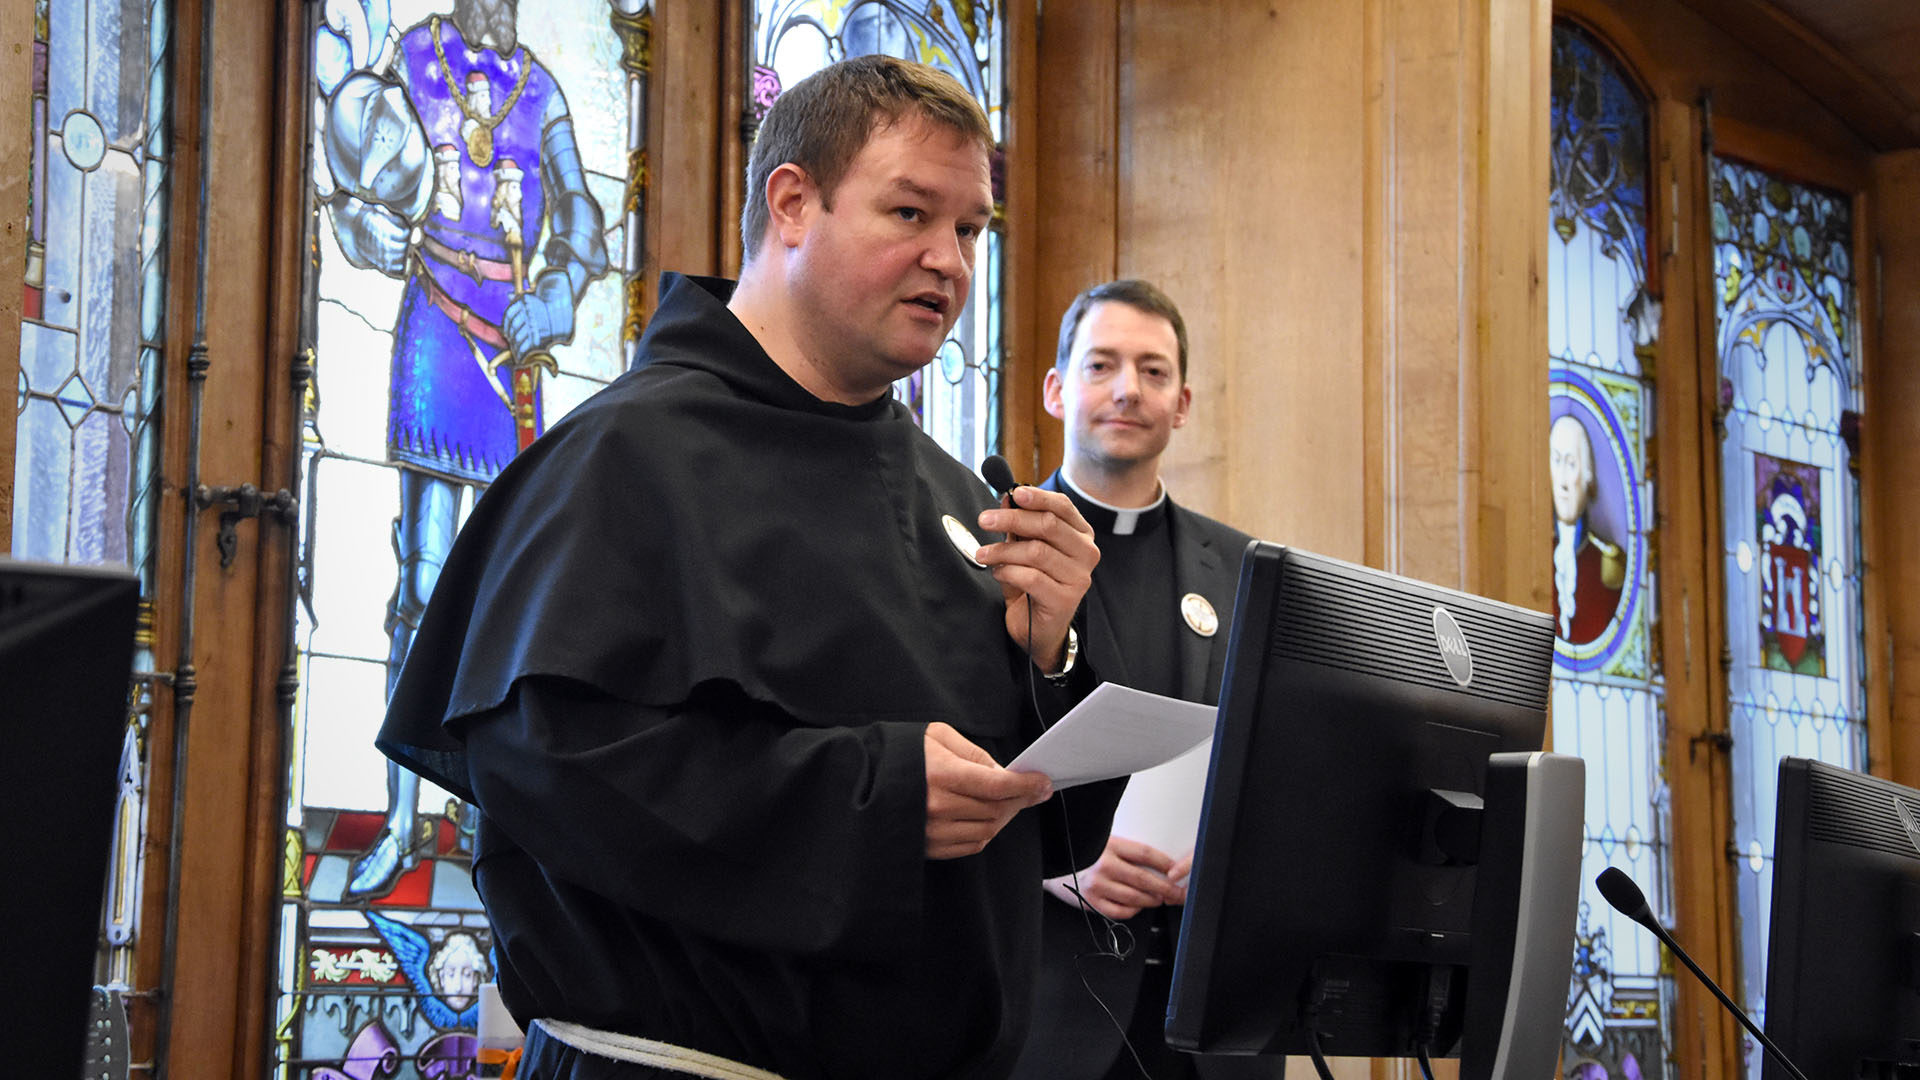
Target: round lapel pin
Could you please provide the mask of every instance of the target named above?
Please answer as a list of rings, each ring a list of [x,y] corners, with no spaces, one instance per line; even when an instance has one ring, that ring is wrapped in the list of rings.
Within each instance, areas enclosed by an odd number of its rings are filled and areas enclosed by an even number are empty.
[[[1181,613],[1190,629],[1198,635],[1209,638],[1215,635],[1219,627],[1218,615],[1211,603],[1202,595],[1190,592],[1184,595],[1180,602]]]
[[[971,563],[977,567],[985,568],[985,564],[977,560],[976,553],[982,546],[968,529],[956,518],[950,514],[944,514],[941,519],[948,537],[957,551]]]

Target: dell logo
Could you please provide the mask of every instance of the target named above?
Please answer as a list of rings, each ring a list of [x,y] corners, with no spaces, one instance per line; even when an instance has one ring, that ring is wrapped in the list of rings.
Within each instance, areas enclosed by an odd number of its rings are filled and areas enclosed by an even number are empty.
[[[1435,606],[1432,615],[1433,628],[1441,656],[1453,680],[1463,688],[1471,683],[1473,673],[1473,664],[1470,650],[1466,637],[1453,617],[1444,607]]]
[[[1906,832],[1910,842],[1914,844],[1916,851],[1920,853],[1920,820],[1916,820],[1915,811],[1906,801],[1894,795],[1893,800],[1895,809],[1901,824]]]

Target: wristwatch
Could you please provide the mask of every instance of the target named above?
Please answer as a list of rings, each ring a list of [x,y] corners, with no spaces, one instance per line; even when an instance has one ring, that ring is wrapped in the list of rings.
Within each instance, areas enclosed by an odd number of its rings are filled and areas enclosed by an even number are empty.
[[[1043,673],[1043,677],[1053,684],[1064,684],[1075,667],[1079,649],[1079,642],[1077,632],[1071,624],[1068,629],[1062,664],[1057,672]]]

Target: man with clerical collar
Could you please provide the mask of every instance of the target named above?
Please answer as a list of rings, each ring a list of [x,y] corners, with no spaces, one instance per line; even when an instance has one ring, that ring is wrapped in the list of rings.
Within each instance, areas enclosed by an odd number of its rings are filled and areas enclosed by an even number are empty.
[[[1106,681],[1211,705],[1217,703],[1241,559],[1250,536],[1174,503],[1160,477],[1160,461],[1174,430],[1188,422],[1192,403],[1185,324],[1174,302],[1149,282],[1128,279],[1095,286],[1076,298],[1062,319],[1055,367],[1045,374],[1043,406],[1064,424],[1064,464],[1041,486],[1066,493],[1094,530],[1102,554],[1086,598],[1084,651]],[[1142,1069],[1154,1079],[1279,1076],[1282,1058],[1201,1057],[1173,1050],[1164,1043],[1164,1019],[1192,846],[1168,852],[1115,833],[1099,857],[1073,875],[1046,880],[1042,968],[1034,1030],[1015,1076],[1039,1080],[1141,1076]],[[1124,922],[1132,934],[1111,937],[1096,927],[1102,917]],[[1075,889],[1097,916],[1082,911]]]
[[[1022,486],[1008,507],[918,428],[890,385],[931,361],[967,301],[978,238],[992,217],[987,116],[955,80],[926,66],[870,55],[833,65],[789,89],[767,112],[750,155],[741,282],[666,276],[634,368],[533,442],[500,473],[455,543],[409,654],[378,742],[385,752],[479,807],[473,876],[492,923],[502,999],[528,1033],[521,1080],[643,1080],[683,1075],[784,1080],[994,1079],[1009,1076],[1030,1022],[1042,902],[1034,882],[1076,864],[1067,843],[1103,844],[1120,782],[1052,792],[1046,777],[1001,768],[1094,684],[1073,626],[1098,556],[1091,530],[1066,495]]]

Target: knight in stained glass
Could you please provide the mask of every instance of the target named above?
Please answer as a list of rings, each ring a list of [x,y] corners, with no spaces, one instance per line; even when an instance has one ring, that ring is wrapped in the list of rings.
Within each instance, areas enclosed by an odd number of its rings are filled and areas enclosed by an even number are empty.
[[[296,628],[301,679],[294,714],[274,1040],[280,1080],[293,1080],[320,1062],[340,1077],[364,1078],[375,1064],[391,1080],[470,1076],[474,1003],[464,986],[491,972],[494,936],[470,877],[472,814],[448,793],[387,769],[371,739],[441,560],[481,492],[529,440],[620,374],[628,361],[623,335],[645,318],[637,296],[651,6],[641,0],[558,0],[539,6],[445,0],[324,0],[312,38],[313,377],[302,403],[302,519]]]
[[[517,0],[458,0],[448,16],[433,15],[402,32],[384,71],[356,70],[344,78],[327,101],[325,140],[333,231],[348,261],[404,281],[390,371],[387,451],[403,467],[394,539],[401,570],[388,608],[389,684],[396,677],[457,526],[461,485],[484,485],[542,430],[541,375],[558,371],[549,349],[572,338],[575,308],[590,283],[609,269],[602,209],[587,187],[567,101],[552,73],[517,38]],[[415,857],[417,777],[389,765],[389,825],[355,868],[347,895],[379,895]],[[536,275],[529,270],[536,249],[545,263]]]

